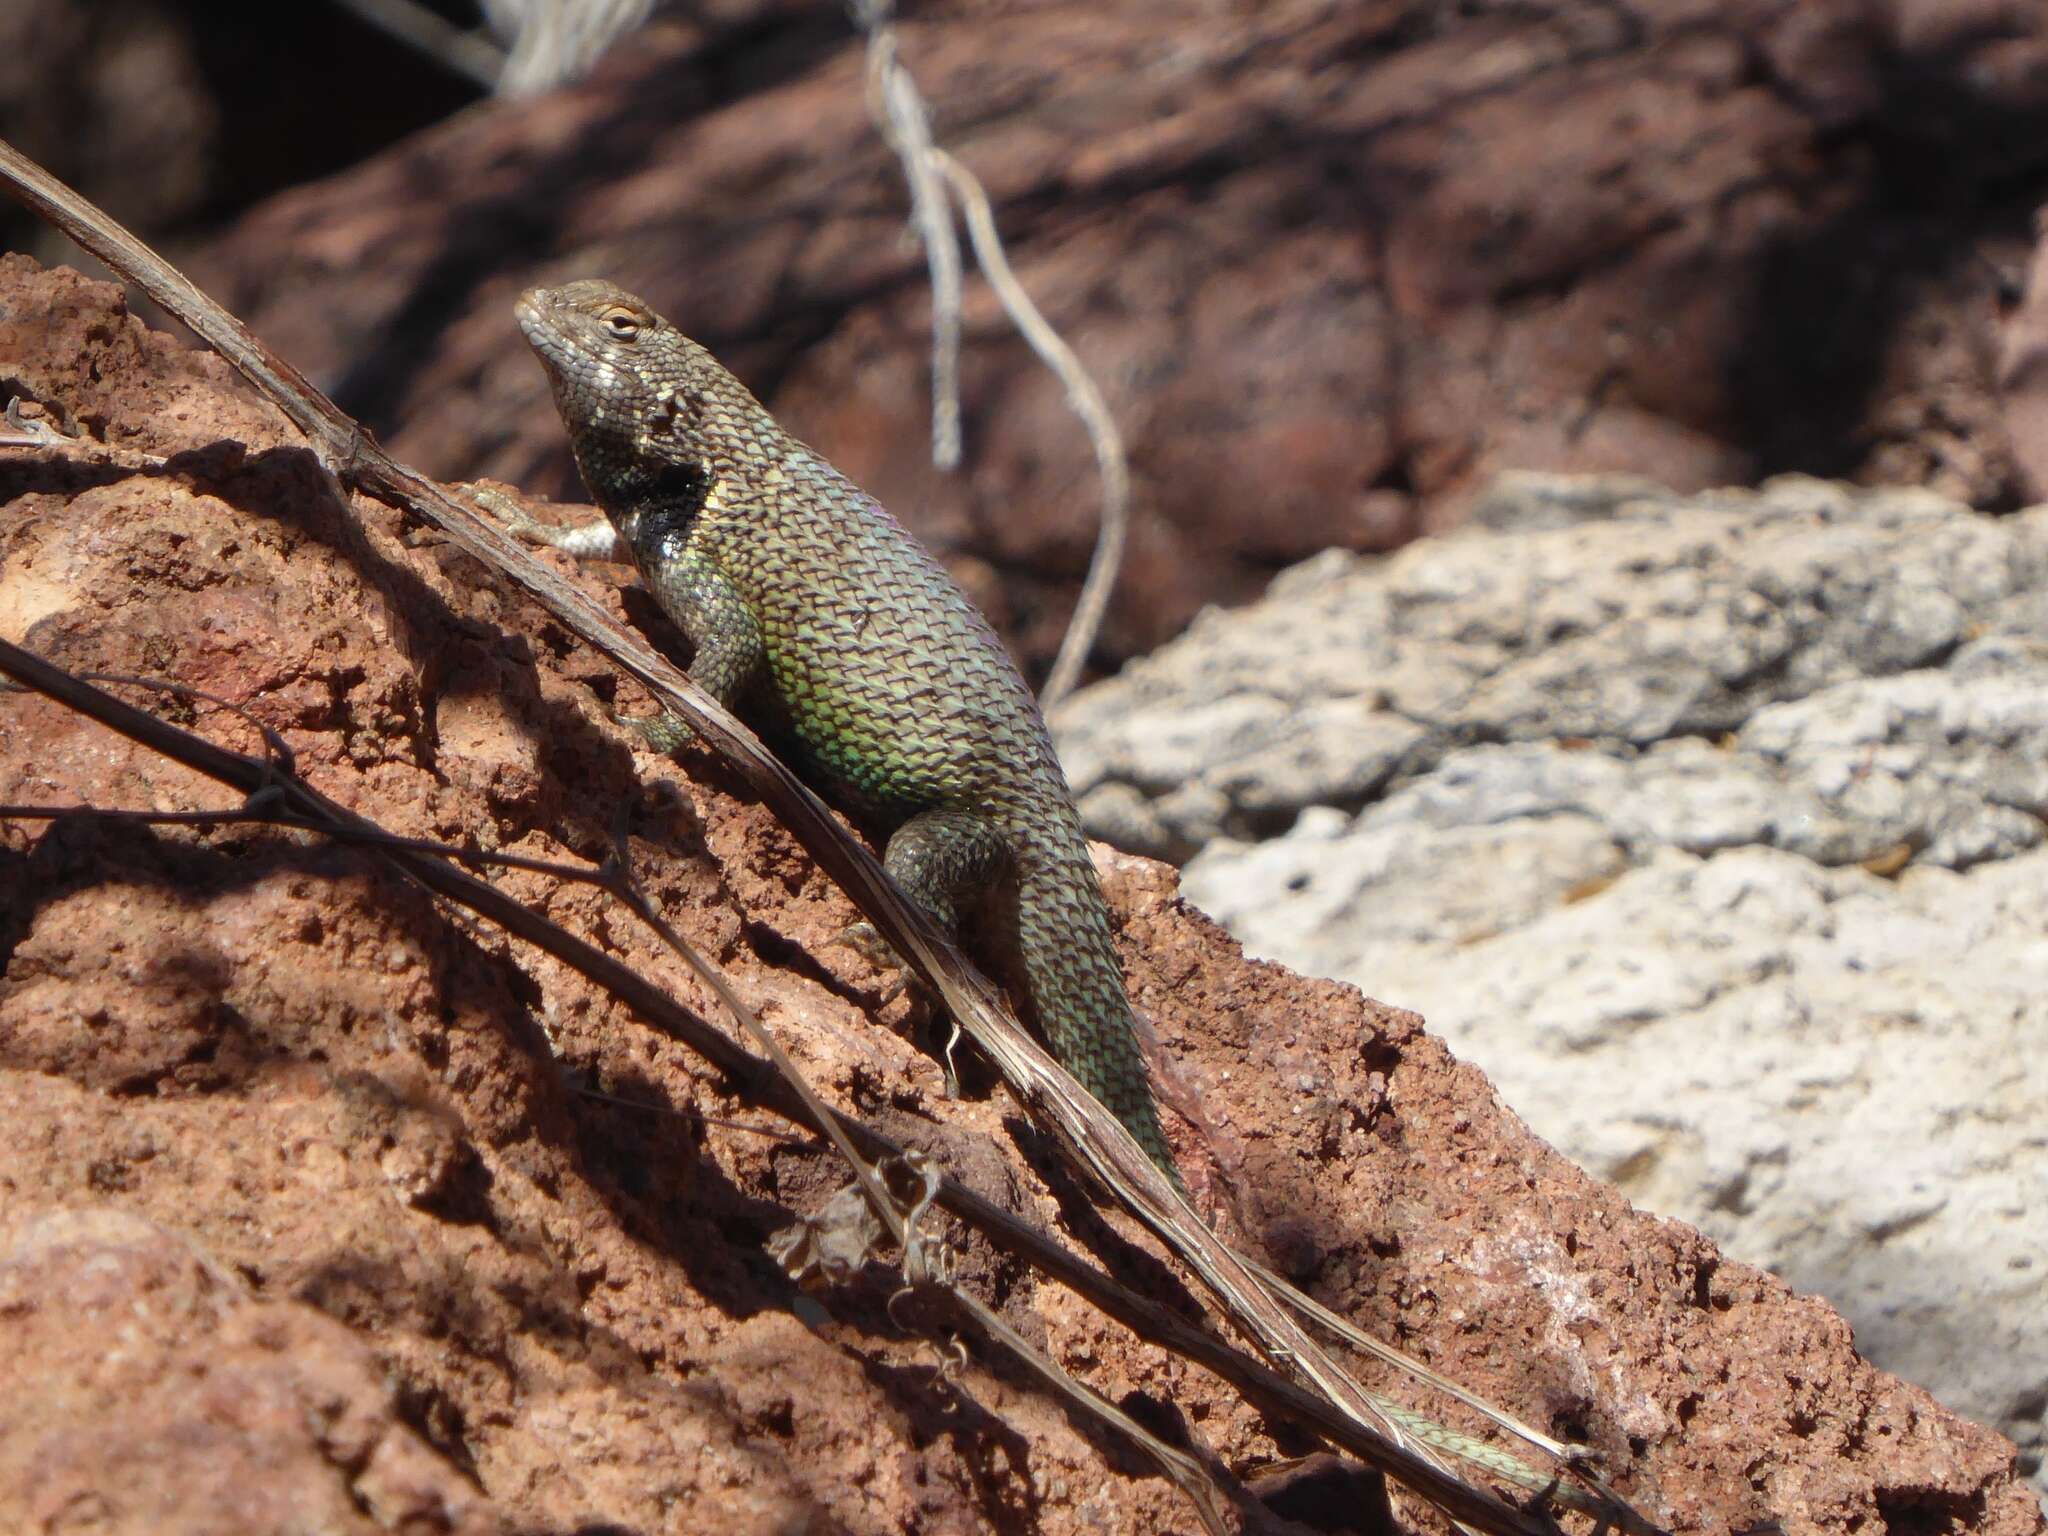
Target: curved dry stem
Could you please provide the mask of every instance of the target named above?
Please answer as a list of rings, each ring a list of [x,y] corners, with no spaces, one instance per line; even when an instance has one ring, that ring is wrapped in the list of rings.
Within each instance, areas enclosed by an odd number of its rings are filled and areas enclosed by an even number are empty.
[[[944,189],[931,161],[934,151],[925,104],[907,70],[898,62],[895,33],[887,5],[871,0],[855,7],[855,17],[868,35],[868,90],[870,111],[884,139],[901,162],[911,196],[913,221],[926,254],[932,289],[932,460],[942,471],[957,468],[961,457],[959,382],[962,266],[958,243]]]
[[[1096,547],[1068,628],[1039,698],[1047,710],[1073,689],[1098,634],[1121,564],[1129,522],[1129,476],[1123,441],[1097,385],[1074,351],[1044,318],[1016,278],[996,229],[990,202],[978,179],[948,152],[933,147],[930,154],[962,206],[976,258],[993,291],[1028,343],[1065,386],[1068,403],[1083,423],[1095,453],[1102,489],[1102,505]]]

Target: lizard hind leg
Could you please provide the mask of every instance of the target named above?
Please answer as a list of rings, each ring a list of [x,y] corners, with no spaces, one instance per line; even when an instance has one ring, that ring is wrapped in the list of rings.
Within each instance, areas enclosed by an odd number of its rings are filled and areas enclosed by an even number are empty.
[[[1010,846],[985,816],[967,811],[935,808],[911,817],[889,838],[883,860],[886,872],[909,899],[925,911],[948,937],[957,937],[962,911],[976,904],[1001,878],[1010,865]],[[838,940],[878,965],[901,967],[902,961],[864,919],[848,926]]]
[[[932,809],[912,817],[891,835],[884,854],[884,869],[910,900],[923,909],[949,938],[957,938],[962,911],[977,905],[1005,874],[1011,862],[1010,847],[985,816],[965,811]],[[839,934],[838,941],[881,968],[898,972],[884,1001],[900,993],[909,979],[904,962],[868,922],[860,919]],[[947,1096],[958,1095],[949,1043],[943,1052]]]

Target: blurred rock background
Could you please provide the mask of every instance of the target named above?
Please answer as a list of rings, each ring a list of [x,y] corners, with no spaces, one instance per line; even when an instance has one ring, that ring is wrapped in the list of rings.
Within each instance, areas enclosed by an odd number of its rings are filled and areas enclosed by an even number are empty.
[[[1508,468],[1640,473],[1683,491],[1795,471],[1928,488],[1983,509],[2012,509],[2035,494],[2041,334],[2026,285],[2048,168],[2048,31],[2040,6],[2005,0],[1657,0],[1494,5],[1415,0],[1142,6],[958,0],[905,7],[901,39],[945,143],[988,183],[1022,280],[1094,370],[1128,437],[1134,476],[1134,541],[1097,663],[1107,669],[1175,634],[1204,602],[1249,600],[1283,567],[1321,549],[1381,550],[1458,521],[1493,475]],[[0,131],[187,259],[204,284],[427,469],[575,492],[538,377],[504,317],[516,289],[538,276],[607,272],[724,352],[774,405],[945,552],[1032,664],[1054,648],[1091,543],[1096,493],[1085,445],[1051,381],[976,284],[968,290],[964,472],[941,476],[926,461],[926,264],[905,230],[902,176],[865,117],[859,38],[840,6],[775,0],[663,5],[579,87],[496,102],[330,3],[292,7],[105,0],[7,9]]]

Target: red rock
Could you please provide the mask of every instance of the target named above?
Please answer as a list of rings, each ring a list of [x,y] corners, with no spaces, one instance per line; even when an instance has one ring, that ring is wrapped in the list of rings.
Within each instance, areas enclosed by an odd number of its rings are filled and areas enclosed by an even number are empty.
[[[890,1321],[883,1273],[802,1304],[760,1245],[839,1182],[829,1158],[731,1096],[730,1085],[560,966],[436,904],[363,851],[251,825],[201,829],[68,821],[0,824],[0,1529],[77,1513],[111,1532],[285,1529],[279,1510],[332,1505],[335,1529],[905,1530],[1021,1525],[1048,1532],[1188,1529],[1178,1495],[1017,1375],[975,1356],[941,1389],[926,1344]],[[612,678],[526,602],[375,503],[341,509],[284,427],[203,359],[142,331],[109,288],[0,258],[0,318],[66,312],[52,355],[21,355],[51,414],[176,457],[161,471],[71,448],[0,456],[0,633],[71,667],[203,682],[279,732],[312,782],[400,834],[562,858],[602,859],[623,825],[643,888],[762,1012],[824,1095],[920,1147],[1068,1241],[1102,1241],[1019,1155],[1000,1093],[945,1100],[939,1063],[900,1035],[911,1003],[869,1007],[873,977],[831,943],[853,912],[760,807],[734,799],[708,761],[635,759],[602,712]],[[1549,1432],[1592,1445],[1626,1493],[1677,1532],[1941,1530],[2036,1536],[2043,1520],[2005,1442],[1860,1360],[1839,1317],[1592,1181],[1540,1142],[1409,1014],[1242,957],[1151,862],[1107,855],[1104,870],[1132,988],[1206,1129],[1172,1123],[1186,1165],[1237,1240],[1269,1255],[1339,1309]],[[1313,1445],[969,1236],[965,1272],[1023,1333],[1172,1433],[1197,1437],[1239,1479]],[[0,801],[173,809],[230,806],[232,797],[40,698],[0,697]],[[508,871],[497,882],[712,1011],[700,985],[592,888]],[[236,746],[256,744],[234,715],[157,705]],[[79,336],[106,350],[95,372],[61,353]]]
[[[0,1235],[0,1522],[15,1531],[262,1532],[315,1529],[338,1533],[493,1533],[509,1530],[459,1468],[429,1448],[402,1420],[397,1396],[372,1350],[349,1327],[298,1301],[254,1298],[241,1281],[177,1232],[106,1203],[46,1211],[9,1209]],[[129,1157],[157,1155],[145,1131],[125,1148]]]

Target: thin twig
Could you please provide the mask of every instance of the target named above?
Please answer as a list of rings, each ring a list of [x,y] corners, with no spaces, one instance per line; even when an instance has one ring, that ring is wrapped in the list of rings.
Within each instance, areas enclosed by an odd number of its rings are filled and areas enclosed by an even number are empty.
[[[192,812],[161,812],[77,806],[0,805],[0,820],[51,820],[78,817],[129,825],[226,825],[258,823],[311,832],[372,848],[388,856],[410,855],[531,872],[602,889],[633,911],[713,992],[735,1023],[755,1040],[802,1108],[804,1120],[831,1143],[851,1169],[867,1203],[904,1253],[906,1273],[922,1286],[944,1291],[951,1305],[1044,1382],[1131,1440],[1189,1499],[1210,1536],[1226,1536],[1225,1495],[1198,1460],[1163,1441],[1048,1358],[957,1284],[949,1268],[920,1258],[923,1243],[874,1165],[858,1153],[838,1114],[820,1098],[787,1052],[714,966],[659,913],[632,878],[621,856],[595,868],[521,855],[484,851],[391,834],[362,818],[343,820],[319,810],[310,790],[295,801],[285,788],[306,789],[291,773],[288,751],[280,737],[235,705],[178,683],[123,677],[115,680],[221,704],[259,725],[270,754],[261,763],[244,759],[261,785],[239,808]],[[7,654],[0,654],[0,666],[32,685]],[[394,859],[403,873],[416,872],[404,859]],[[49,694],[79,709],[78,699]],[[933,1175],[932,1196],[944,1186]]]
[[[10,396],[0,415],[0,447],[31,446],[41,447],[68,441],[67,436],[52,423],[39,417],[28,417],[23,414],[23,402],[18,396]]]
[[[1101,513],[1096,547],[1065,636],[1039,697],[1042,706],[1048,710],[1073,689],[1098,635],[1121,564],[1129,521],[1129,477],[1124,445],[1103,396],[1080,359],[1037,309],[1011,269],[995,225],[990,202],[978,179],[948,152],[934,147],[929,154],[960,201],[977,261],[988,283],[1028,343],[1065,386],[1068,403],[1085,426],[1095,453],[1101,484]]]
[[[531,95],[585,76],[613,43],[646,20],[654,0],[480,0],[489,26],[502,38],[510,39],[510,54],[495,87],[501,96]]]
[[[250,797],[243,807],[218,813],[222,819],[265,819],[281,819],[376,848],[426,888],[531,944],[616,998],[650,1025],[712,1063],[735,1093],[796,1124],[809,1125],[806,1109],[765,1058],[756,1056],[688,1010],[665,988],[480,879],[453,868],[447,859],[521,867],[534,864],[565,879],[592,881],[591,871],[508,854],[426,845],[394,836],[283,772],[275,751],[262,760],[231,751],[125,703],[29,652],[0,639],[0,672],[153,750]],[[1466,1486],[1389,1442],[1319,1393],[1313,1393],[1111,1278],[983,1196],[948,1177],[940,1188],[941,1203],[1000,1247],[1036,1267],[1139,1335],[1210,1370],[1267,1412],[1312,1426],[1331,1443],[1400,1479],[1439,1506],[1459,1511]],[[905,1155],[905,1148],[856,1119],[831,1111],[840,1126],[870,1162]],[[1649,1534],[1655,1528],[1596,1504],[1588,1512]],[[1483,1516],[1469,1522],[1487,1530],[1544,1530],[1544,1522],[1500,1524]],[[1525,1469],[1513,1480],[1533,1492],[1546,1487],[1545,1479]],[[23,807],[40,817],[52,808]]]
[[[1029,298],[1007,260],[987,195],[976,177],[931,139],[928,110],[910,72],[900,63],[892,0],[852,0],[851,14],[867,38],[869,111],[884,139],[900,161],[911,191],[914,222],[926,249],[932,279],[934,459],[942,468],[953,468],[959,454],[960,257],[946,187],[959,199],[979,266],[997,298],[1028,343],[1065,386],[1068,403],[1083,422],[1095,453],[1102,486],[1102,511],[1090,567],[1058,653],[1040,696],[1047,709],[1072,690],[1096,641],[1121,564],[1128,528],[1129,480],[1124,446],[1104,399],[1082,363]],[[940,448],[946,429],[952,431],[948,450]]]
[[[961,458],[959,371],[961,312],[961,257],[945,192],[931,159],[933,148],[926,106],[910,75],[898,61],[891,0],[854,0],[853,15],[868,37],[867,76],[870,111],[880,133],[899,159],[910,191],[913,220],[926,254],[932,289],[932,460],[942,471],[956,468]]]
[[[266,823],[371,847],[391,858],[403,873],[422,877],[421,858],[512,868],[599,887],[627,906],[706,983],[736,1023],[764,1050],[806,1123],[826,1137],[854,1171],[859,1189],[904,1254],[906,1276],[921,1288],[936,1289],[988,1339],[1014,1354],[1034,1375],[1131,1440],[1187,1495],[1210,1536],[1227,1536],[1226,1497],[1199,1461],[1166,1443],[1050,1360],[974,1297],[959,1288],[948,1264],[933,1262],[931,1249],[872,1164],[853,1145],[856,1126],[824,1103],[783,1048],[717,969],[664,918],[631,878],[622,855],[596,868],[527,856],[483,851],[390,834],[363,817],[342,813],[292,775],[288,750],[281,738],[238,706],[184,685],[122,676],[114,680],[225,705],[259,728],[268,754],[260,761],[219,748],[194,734],[126,706],[39,658],[0,641],[0,669],[21,681],[0,686],[11,692],[33,688],[136,739],[144,745],[246,791],[243,807],[199,812],[154,812],[78,806],[0,805],[0,819],[47,820],[83,816],[115,823],[163,825]],[[944,1191],[947,1183],[932,1172],[921,1208]]]
[[[335,0],[343,9],[454,73],[489,91],[496,87],[506,62],[506,53],[487,37],[459,27],[414,0]]]
[[[670,925],[631,878],[623,848],[606,865],[593,867],[507,852],[482,850],[351,826],[288,807],[276,782],[246,798],[241,807],[194,811],[148,811],[77,804],[57,805],[0,803],[0,821],[51,821],[81,817],[118,825],[191,826],[266,825],[311,833],[388,853],[419,853],[481,868],[504,868],[597,887],[629,907],[717,996],[735,1022],[757,1042],[804,1105],[811,1127],[827,1137],[854,1171],[864,1198],[907,1256],[916,1246],[892,1195],[776,1039],[698,949]],[[1131,1436],[1189,1496],[1209,1528],[1221,1495],[1201,1471],[1049,1361],[1026,1358],[1033,1372]],[[294,755],[282,736],[241,704],[179,681],[90,671],[71,675],[80,681],[137,687],[214,706],[234,714],[259,734],[266,748],[265,768],[280,782],[294,773]],[[1363,1349],[1394,1361],[1562,1458],[1566,1452],[1405,1355],[1359,1331],[1342,1318],[1302,1298],[1314,1319]],[[979,1302],[960,1294],[947,1276],[942,1283],[957,1303],[1019,1355],[1033,1356],[1033,1347],[1011,1335],[1007,1325],[984,1319]],[[1534,1487],[1534,1475],[1511,1458],[1487,1459],[1463,1454]],[[1420,1417],[1375,1394],[1376,1407],[1396,1421]],[[0,692],[31,692],[24,683],[0,682]],[[592,1097],[625,1104],[609,1095],[588,1093]]]
[[[1570,1466],[1584,1461],[1587,1449],[1561,1443],[1498,1409],[1404,1351],[1371,1336],[1329,1308],[1293,1288],[1273,1274],[1277,1294],[1304,1317],[1344,1340],[1347,1344],[1396,1367],[1461,1402],[1540,1451]]]
[[[823,1101],[782,1046],[715,967],[664,918],[616,859],[607,869],[606,887],[687,963],[774,1064],[776,1070],[799,1099],[811,1124],[826,1136],[852,1171],[871,1212],[886,1226],[903,1255],[906,1276],[912,1283],[940,1289],[956,1309],[966,1314],[985,1337],[1003,1347],[1048,1385],[1134,1442],[1189,1499],[1210,1536],[1225,1536],[1224,1497],[1199,1461],[1158,1438],[1101,1395],[1059,1367],[978,1300],[955,1284],[950,1265],[934,1263],[912,1217],[900,1208],[877,1167],[858,1153],[836,1113]],[[940,1183],[934,1175],[930,1194],[935,1196]]]

